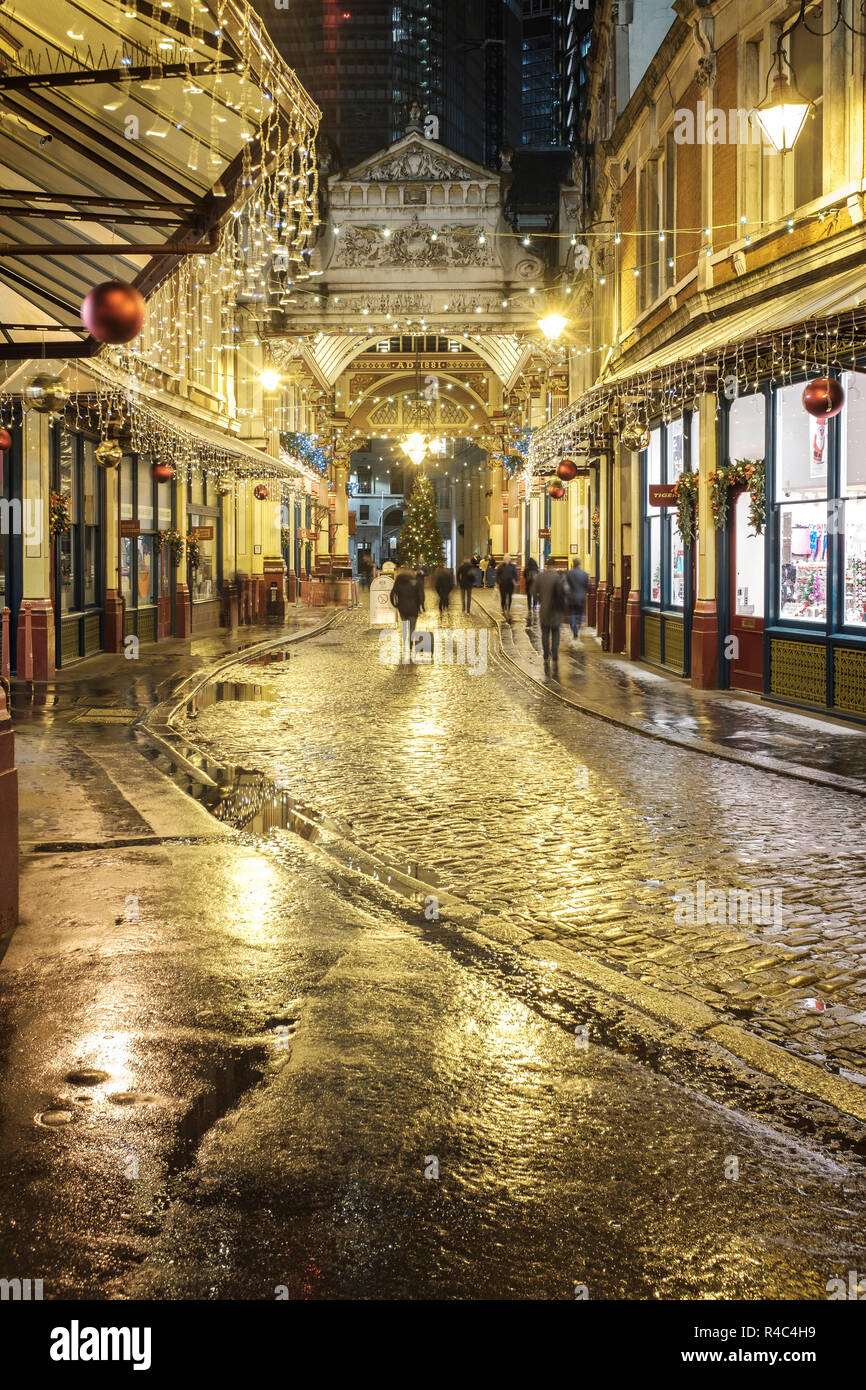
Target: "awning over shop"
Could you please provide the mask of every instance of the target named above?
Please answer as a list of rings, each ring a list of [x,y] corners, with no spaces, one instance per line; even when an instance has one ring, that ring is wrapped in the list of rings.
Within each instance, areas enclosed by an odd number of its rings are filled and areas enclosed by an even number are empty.
[[[804,278],[799,285],[777,293],[755,294],[747,308],[732,296],[727,306],[708,307],[704,296],[688,302],[698,323],[656,347],[622,363],[535,433],[530,448],[530,469],[539,473],[550,472],[563,453],[585,454],[609,447],[617,431],[630,422],[644,429],[654,418],[670,416],[689,406],[700,393],[716,390],[722,374],[736,376],[742,390],[765,378],[782,381],[809,369],[818,375],[840,355],[866,352],[866,269],[860,256],[835,273],[821,278]]]
[[[283,138],[301,148],[312,143],[319,112],[274,48],[257,14],[242,0],[86,0],[33,1],[1,9],[0,32],[0,358],[89,354],[95,347],[78,317],[81,301],[91,287],[112,277],[134,282],[145,296],[186,256],[215,250],[217,232],[236,202],[247,194],[265,150],[273,150]]]
[[[703,320],[700,326],[678,336],[657,350],[642,357],[639,362],[610,373],[599,384],[609,384],[627,379],[638,371],[642,374],[704,354],[714,355],[720,350],[774,330],[825,317],[858,307],[866,301],[866,265],[859,264],[818,283],[813,283],[753,303],[745,309],[736,309],[720,318],[716,318],[717,310]]]

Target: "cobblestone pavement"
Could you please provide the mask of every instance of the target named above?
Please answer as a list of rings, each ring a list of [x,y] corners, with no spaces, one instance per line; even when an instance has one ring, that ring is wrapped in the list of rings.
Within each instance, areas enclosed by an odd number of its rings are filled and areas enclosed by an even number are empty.
[[[866,1076],[866,942],[860,908],[866,889],[863,798],[675,748],[566,709],[495,662],[492,643],[483,675],[461,665],[398,666],[381,660],[380,639],[360,609],[343,626],[305,644],[285,666],[255,669],[262,686],[254,703],[220,700],[184,723],[182,732],[214,755],[264,772],[298,801],[333,816],[356,841],[398,865],[410,857],[451,891],[488,911],[502,911],[540,937],[559,939],[651,985],[709,1004],[827,1068]],[[720,890],[726,895],[718,923],[697,921],[701,897]],[[743,890],[768,895],[745,903],[728,895]],[[248,683],[252,667],[239,665],[234,673]],[[459,629],[462,619],[452,611],[445,625]]]
[[[763,765],[866,791],[866,730],[858,724],[816,716],[761,700],[759,696],[738,692],[705,691],[693,688],[687,680],[603,651],[593,629],[584,629],[577,651],[571,649],[569,628],[563,625],[560,666],[549,683],[583,707],[613,719],[694,746],[713,749],[752,765]],[[537,619],[527,626],[526,600],[519,596],[514,599],[512,624],[502,624],[503,651],[536,678],[544,679],[540,631]],[[494,594],[484,592],[479,603],[493,620],[500,621],[500,606]]]

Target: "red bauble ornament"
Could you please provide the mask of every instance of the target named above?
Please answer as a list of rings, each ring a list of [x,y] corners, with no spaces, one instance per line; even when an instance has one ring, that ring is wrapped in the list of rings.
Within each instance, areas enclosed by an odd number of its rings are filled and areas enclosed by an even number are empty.
[[[4,427],[0,427],[0,452],[6,453],[11,448],[12,442],[12,437],[9,431]]]
[[[144,299],[134,286],[113,279],[99,285],[89,291],[82,303],[81,316],[83,323],[95,340],[102,343],[120,344],[129,342],[139,334],[145,321],[146,307]]]
[[[844,389],[838,380],[824,377],[808,382],[803,392],[802,400],[805,410],[816,419],[826,419],[836,415],[841,411],[845,400]]]
[[[267,487],[263,484],[258,484],[254,489],[254,496],[259,500],[267,500],[269,495]]]
[[[171,464],[155,462],[151,467],[151,475],[154,481],[158,483],[163,483],[173,481],[176,475],[176,470]]]
[[[562,500],[565,496],[565,489],[560,482],[553,482],[548,489],[548,495],[555,500]]]
[[[566,483],[573,480],[577,474],[577,466],[574,461],[568,458],[563,458],[556,469],[557,476]]]

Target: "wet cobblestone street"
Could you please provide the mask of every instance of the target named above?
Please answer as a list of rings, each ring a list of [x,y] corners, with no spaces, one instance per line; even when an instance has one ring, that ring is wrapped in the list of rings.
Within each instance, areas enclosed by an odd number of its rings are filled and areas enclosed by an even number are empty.
[[[858,797],[690,753],[580,715],[515,677],[495,660],[493,634],[484,673],[460,665],[398,666],[380,660],[380,636],[367,627],[363,606],[344,625],[304,645],[287,664],[255,668],[241,664],[220,678],[262,683],[254,703],[217,702],[184,723],[185,736],[223,760],[259,769],[302,804],[333,816],[356,842],[397,865],[412,859],[450,890],[488,912],[503,913],[539,937],[564,941],[655,986],[713,1006],[821,1065],[857,1076],[865,1070],[866,938],[861,929],[860,905],[866,890],[866,853],[862,850],[863,801]],[[763,890],[780,909],[759,920],[696,924],[674,920],[684,894],[698,895],[701,882],[709,890]],[[447,625],[463,621],[452,609]]]

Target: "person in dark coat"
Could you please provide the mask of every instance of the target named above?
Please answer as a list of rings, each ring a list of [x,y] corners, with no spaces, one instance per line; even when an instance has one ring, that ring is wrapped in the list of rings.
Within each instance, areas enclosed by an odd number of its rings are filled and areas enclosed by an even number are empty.
[[[440,565],[433,572],[433,585],[438,595],[440,615],[448,610],[450,602],[450,595],[455,583],[454,576],[452,570],[444,565]]]
[[[492,589],[497,582],[497,569],[494,558],[491,554],[487,559],[484,577],[485,586]]]
[[[523,570],[523,575],[527,600],[527,622],[531,621],[532,615],[539,605],[536,590],[536,585],[539,571],[537,561],[530,555]]]
[[[503,615],[510,617],[512,599],[515,585],[518,578],[518,573],[516,567],[511,560],[510,556],[506,555],[496,571],[496,582],[499,589],[501,607]]]
[[[590,581],[588,573],[582,569],[580,559],[575,559],[571,568],[564,577],[570,605],[569,619],[571,627],[573,644],[577,643],[579,632],[585,620],[586,599]]]
[[[555,564],[548,563],[547,567],[540,572],[536,581],[542,638],[542,646],[545,668],[548,669],[551,661],[555,667],[558,662],[561,623],[566,620],[569,614],[569,599],[565,588],[563,572],[555,568]]]
[[[479,581],[478,577],[481,573],[474,555],[471,559],[464,560],[457,572],[457,583],[461,591],[462,609],[467,613],[471,611],[471,604],[472,590]]]
[[[417,576],[413,569],[403,566],[398,571],[390,595],[390,601],[399,614],[402,623],[401,664],[408,664],[411,660],[412,641],[421,605]]]

